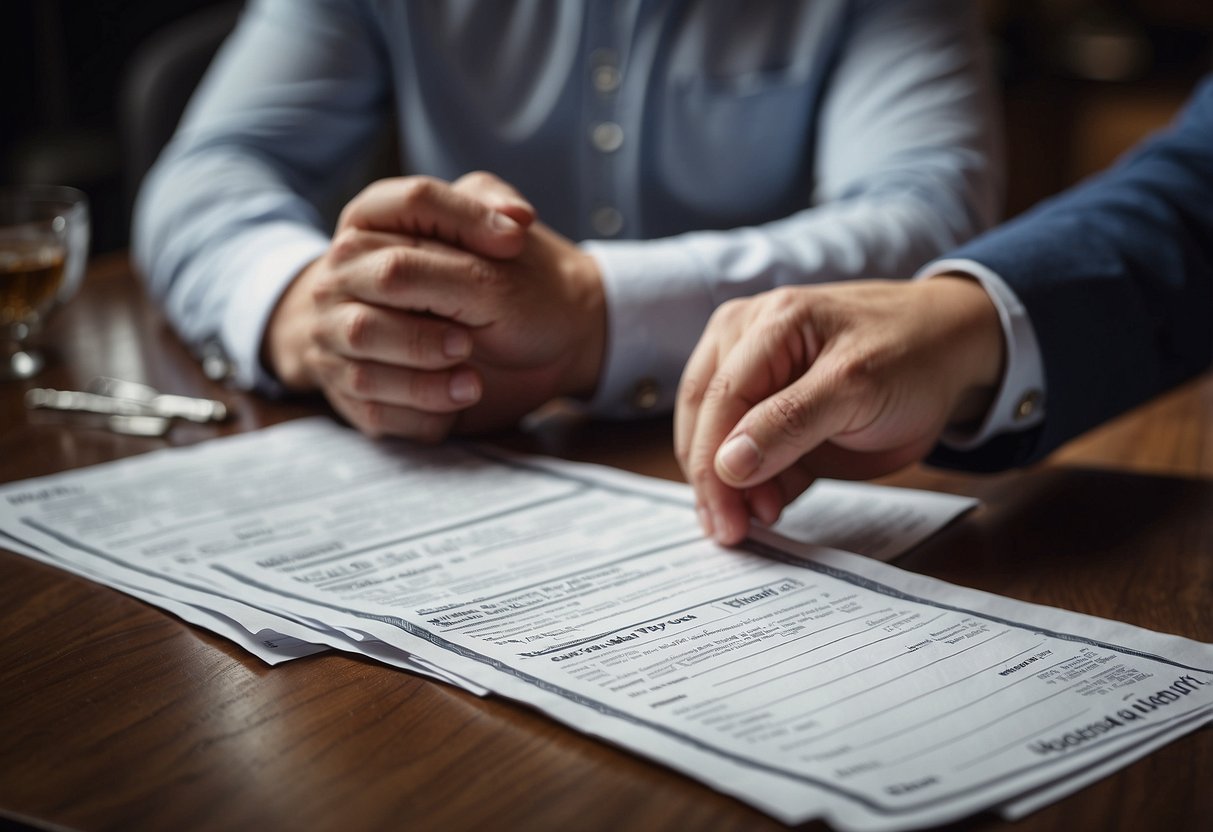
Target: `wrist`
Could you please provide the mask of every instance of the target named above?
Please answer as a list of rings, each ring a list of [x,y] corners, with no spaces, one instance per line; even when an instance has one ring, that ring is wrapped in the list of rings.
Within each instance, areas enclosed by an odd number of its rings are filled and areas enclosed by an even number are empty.
[[[1006,346],[997,306],[977,279],[962,273],[945,273],[924,281],[924,285],[936,294],[934,301],[951,322],[948,330],[950,348],[959,359],[953,379],[956,385],[955,400],[947,422],[953,427],[980,422],[993,404],[1005,370]]]
[[[261,346],[260,355],[262,366],[288,390],[299,391],[313,389],[314,385],[305,362],[305,353],[308,341],[303,322],[308,320],[309,293],[306,287],[308,274],[317,267],[320,261],[316,260],[304,267],[285,290],[268,319]]]
[[[593,256],[576,248],[567,264],[565,285],[570,288],[575,329],[567,367],[561,389],[564,395],[588,401],[593,398],[598,385],[606,349],[607,315],[605,293],[600,267]]]

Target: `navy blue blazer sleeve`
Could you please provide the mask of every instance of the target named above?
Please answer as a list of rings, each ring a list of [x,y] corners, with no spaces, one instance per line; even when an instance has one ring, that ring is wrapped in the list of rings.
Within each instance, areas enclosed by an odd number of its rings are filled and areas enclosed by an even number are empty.
[[[1131,153],[1110,170],[1050,200],[947,256],[979,261],[999,274],[1023,301],[1039,341],[1048,397],[1045,422],[1033,430],[1000,436],[974,451],[956,452],[940,448],[930,457],[932,463],[975,470],[996,470],[1035,461],[1069,439],[1202,371],[1213,363],[1213,76],[1208,76],[1171,129]]]

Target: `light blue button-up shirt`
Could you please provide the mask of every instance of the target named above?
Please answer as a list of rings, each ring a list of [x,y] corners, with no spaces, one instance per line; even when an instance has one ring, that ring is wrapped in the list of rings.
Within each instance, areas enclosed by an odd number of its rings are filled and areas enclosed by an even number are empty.
[[[607,353],[593,409],[612,416],[670,407],[682,367],[713,309],[726,300],[782,285],[863,277],[903,277],[993,222],[998,198],[997,132],[973,4],[959,0],[693,2],[689,0],[446,0],[439,2],[372,0],[254,1],[212,67],[178,131],[145,183],[136,211],[136,260],[181,333],[196,346],[218,342],[233,363],[238,383],[272,389],[273,381],[258,361],[264,327],[276,301],[296,273],[325,250],[331,231],[319,208],[369,145],[386,115],[396,119],[402,171],[453,179],[475,168],[492,171],[517,187],[535,205],[542,220],[583,245],[601,265],[608,307]]]

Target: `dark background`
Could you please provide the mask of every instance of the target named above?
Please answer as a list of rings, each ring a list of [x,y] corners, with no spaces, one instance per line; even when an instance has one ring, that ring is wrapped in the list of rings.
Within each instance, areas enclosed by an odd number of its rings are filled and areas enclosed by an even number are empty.
[[[1213,4],[1207,0],[986,0],[983,4],[1003,86],[1009,169],[1006,210],[1009,216],[1104,165],[1139,138],[1167,121],[1201,75],[1213,68]],[[215,3],[209,0],[6,0],[0,4],[0,75],[4,80],[3,117],[0,121],[0,184],[36,181],[75,185],[90,194],[94,218],[94,253],[124,248],[127,244],[132,152],[119,105],[134,62],[156,32]]]
[[[98,252],[126,247],[128,220],[123,182],[124,153],[119,138],[118,100],[127,67],[136,50],[156,31],[212,3],[207,0],[3,0],[0,4],[0,76],[3,80],[3,115],[0,119],[0,185],[33,182],[74,185],[89,193],[93,219],[93,251]]]

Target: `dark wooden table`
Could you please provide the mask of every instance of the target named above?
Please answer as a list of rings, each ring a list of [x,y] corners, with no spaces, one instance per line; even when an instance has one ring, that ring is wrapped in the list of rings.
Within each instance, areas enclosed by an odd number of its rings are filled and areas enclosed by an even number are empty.
[[[751,808],[661,767],[577,733],[509,701],[484,699],[359,658],[325,654],[271,669],[224,640],[113,590],[22,558],[0,547],[0,829],[296,829],[759,830],[784,828]],[[901,566],[969,586],[1213,642],[1213,375],[1208,375],[1080,440],[1033,469],[982,478],[914,468],[887,479],[891,483],[976,495],[984,505],[898,561]],[[140,292],[123,258],[96,261],[81,295],[53,321],[43,340],[52,348],[49,367],[33,382],[0,382],[0,483],[256,428],[324,410],[316,401],[269,402],[210,383]],[[1213,732],[1206,728],[1015,825],[1024,830],[1136,830],[1199,827],[1213,819]],[[146,382],[166,391],[225,399],[237,415],[222,427],[177,426],[165,439],[126,438],[22,407],[23,392],[32,385],[78,389],[99,374]],[[676,479],[668,419],[639,424],[556,423],[534,433],[498,437],[514,447],[614,465]],[[1008,825],[983,815],[952,828],[991,829]]]

